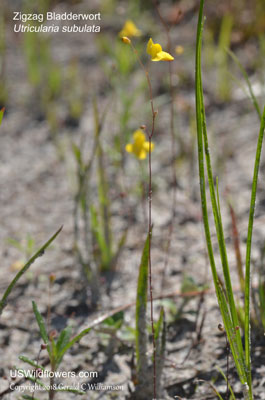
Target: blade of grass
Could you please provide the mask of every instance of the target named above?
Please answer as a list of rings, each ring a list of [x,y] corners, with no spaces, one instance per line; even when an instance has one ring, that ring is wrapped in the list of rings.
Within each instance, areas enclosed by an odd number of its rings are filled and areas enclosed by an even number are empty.
[[[65,347],[63,347],[58,355],[58,358],[62,359],[62,358],[68,349],[70,349],[74,344],[78,342],[94,328],[94,327],[108,319],[110,315],[106,314],[94,320],[88,327],[83,330],[65,345]]]
[[[209,381],[209,382],[202,379],[197,379],[196,382],[199,383],[206,383],[212,390],[220,400],[224,400],[224,399],[220,394],[212,382]]]
[[[45,344],[47,344],[49,343],[49,339],[48,334],[46,330],[45,324],[43,319],[39,311],[35,302],[33,301],[32,300],[33,311],[35,315],[36,320],[38,324],[41,336]]]
[[[19,356],[19,359],[24,362],[27,363],[35,368],[40,369],[44,372],[45,370],[45,368],[34,361],[25,356],[21,355],[23,356]]]
[[[67,327],[61,332],[59,337],[56,343],[56,349],[57,354],[58,355],[68,343],[70,339],[72,330],[71,326]],[[56,363],[55,367],[57,368],[60,364],[62,359],[63,358],[59,356],[59,357],[57,355]]]
[[[164,311],[163,307],[161,307],[158,321],[155,328],[155,339],[158,340],[161,332],[162,327],[164,320]]]
[[[201,1],[200,6],[198,21],[197,31],[196,54],[195,83],[196,81],[196,109],[197,131],[198,159],[199,166],[200,188],[203,221],[208,252],[216,292],[218,295],[218,277],[215,262],[212,245],[211,236],[209,225],[207,205],[204,163],[203,135],[202,132],[202,109],[200,91],[200,76],[201,54],[201,46],[202,24],[203,9],[204,1]]]
[[[216,193],[217,203],[216,207],[217,207],[216,213],[218,214],[219,222],[219,228],[221,232],[221,241],[223,248],[225,252],[224,258],[225,262],[224,269],[223,267],[224,272],[226,288],[231,297],[230,299],[228,296],[228,300],[230,311],[231,311],[232,319],[233,319],[233,315],[231,309],[235,308],[236,318],[233,322],[233,331],[236,333],[237,345],[240,352],[242,364],[244,359],[243,352],[242,342],[239,329],[236,328],[240,325],[239,324],[238,315],[234,300],[234,297],[231,282],[229,269],[226,252],[226,248],[223,231],[221,210],[219,194],[218,177],[216,179]],[[231,288],[229,292],[228,290],[229,284]],[[231,305],[230,300],[231,298],[233,303]],[[227,278],[226,276],[225,274],[227,274]],[[221,248],[220,251],[221,253]]]
[[[140,380],[145,376],[148,364],[146,355],[147,351],[146,323],[146,314],[148,295],[148,274],[149,254],[150,236],[148,232],[147,237],[143,251],[140,265],[139,270],[137,290],[136,307],[136,349],[137,371],[138,377]]]
[[[220,207],[220,202],[218,198],[217,200],[218,192],[216,195],[214,181],[212,170],[210,154],[208,142],[204,104],[203,95],[203,91],[201,77],[201,72],[199,78],[199,87],[201,100],[202,120],[202,128],[203,136],[204,148],[207,170],[208,179],[212,208],[215,224],[218,243],[222,265],[225,284],[229,307],[231,314],[234,330],[239,324],[236,307],[233,292],[228,261],[221,214],[219,207]],[[239,330],[237,330],[236,335],[237,345],[240,352],[240,356],[241,356],[243,360],[243,348]]]
[[[115,268],[117,262],[120,256],[127,238],[128,230],[128,228],[127,227],[125,231],[122,235],[117,245],[117,248],[115,253],[112,258],[110,267],[111,269]]]
[[[109,269],[109,265],[111,260],[112,254],[112,241],[111,222],[109,205],[108,184],[106,174],[106,170],[104,166],[104,154],[99,135],[100,129],[100,120],[96,98],[95,97],[93,104],[94,118],[95,130],[98,140],[97,152],[96,153],[97,159],[98,187],[99,209],[100,219],[101,219],[100,223],[102,226],[102,231],[104,236],[104,240],[106,244],[106,248],[104,256],[105,258],[103,265],[103,269]]]
[[[0,315],[1,315],[7,303],[8,296],[9,296],[14,287],[17,282],[21,277],[29,268],[35,261],[37,258],[43,255],[45,251],[49,246],[55,239],[61,231],[63,227],[60,227],[60,229],[42,246],[29,260],[23,267],[16,275],[15,277],[9,285],[4,294],[0,302]]]
[[[4,113],[5,109],[4,106],[0,111],[0,125],[1,125]]]
[[[60,352],[65,346],[69,341],[71,336],[72,328],[69,326],[62,330],[58,339],[56,343],[57,351]]]
[[[250,350],[251,346],[250,329],[250,286],[251,280],[250,273],[252,238],[254,218],[257,187],[259,169],[265,126],[265,106],[264,108],[261,120],[259,135],[257,145],[256,153],[253,176],[252,185],[252,190],[250,204],[249,219],[247,240],[246,255],[245,285],[245,351],[245,355],[248,379],[248,383],[250,392],[252,392],[251,383],[251,361]]]
[[[44,384],[43,383],[41,380],[34,377],[28,375],[28,370],[26,373],[23,369],[16,367],[17,371],[23,374],[24,377],[32,382],[37,384],[41,387],[47,392],[49,392],[49,388]]]
[[[207,203],[206,192],[206,188],[204,166],[204,158],[203,135],[203,114],[201,90],[201,42],[202,38],[203,18],[203,12],[204,0],[201,0],[198,21],[197,31],[196,54],[195,83],[196,81],[196,109],[197,131],[198,157],[199,167],[200,187],[203,221],[208,252],[214,283],[219,304],[221,303],[222,295],[219,286],[219,281],[215,263],[210,230],[209,225]]]
[[[91,205],[90,209],[91,223],[91,227],[92,233],[99,248],[100,252],[100,258],[102,263],[101,268],[104,269],[104,268],[107,264],[109,260],[108,257],[108,246],[105,240],[105,237],[102,231],[102,227],[99,220],[97,211],[95,207],[96,206]]]
[[[259,302],[260,302],[259,306],[260,310],[261,322],[262,325],[264,330],[265,330],[265,311],[264,313],[265,307],[265,283],[264,281],[260,276],[259,281],[258,291],[259,295]]]
[[[163,370],[165,357],[166,337],[166,329],[165,314],[164,309],[165,308],[161,307],[160,312],[159,319],[156,326],[155,331],[156,348],[157,350],[156,355],[157,353],[157,362],[156,371],[157,375],[156,384],[157,384],[156,391],[158,396],[161,397],[161,381]]]
[[[227,378],[225,374],[221,369],[217,367],[218,370],[228,384],[228,387],[230,391],[231,395],[231,400],[236,400],[233,390],[229,382],[227,382]]]
[[[232,226],[232,234],[235,252],[236,260],[237,271],[240,283],[240,288],[241,286],[242,293],[244,293],[244,284],[245,286],[244,278],[243,265],[240,247],[240,242],[239,233],[237,225],[237,220],[236,215],[234,209],[230,200],[228,200],[228,205],[230,213]]]
[[[232,289],[226,252],[223,230],[218,208],[215,192],[207,136],[202,84],[201,71],[201,51],[203,20],[203,12],[204,0],[201,0],[198,19],[196,49],[196,70],[195,68],[196,106],[197,134],[200,187],[202,208],[203,220],[207,246],[211,268],[219,306],[223,319],[225,327],[229,340],[232,352],[239,376],[242,383],[246,382],[246,375],[244,367],[244,361],[243,348],[239,330],[235,329],[238,325],[238,319]],[[225,281],[228,298],[229,308],[218,278],[212,244],[208,218],[204,166],[204,154],[205,154],[209,184],[212,206],[221,258],[222,262]],[[232,339],[235,335],[236,341]]]

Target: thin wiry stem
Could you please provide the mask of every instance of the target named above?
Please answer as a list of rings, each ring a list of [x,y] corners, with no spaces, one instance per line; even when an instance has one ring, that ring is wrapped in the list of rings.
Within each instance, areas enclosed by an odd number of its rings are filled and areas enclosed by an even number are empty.
[[[163,291],[165,283],[165,278],[168,265],[169,261],[170,250],[175,219],[175,212],[177,196],[177,179],[175,166],[176,148],[175,128],[174,123],[175,114],[174,111],[174,91],[172,79],[173,73],[172,67],[172,63],[169,61],[169,78],[170,100],[170,126],[171,148],[171,169],[173,189],[172,196],[172,208],[167,240],[165,248],[165,256],[163,272],[161,283],[161,291]],[[156,0],[153,0],[153,3],[156,10],[159,18],[164,28],[166,34],[167,40],[167,51],[172,55],[172,47],[170,35],[170,28],[160,12],[158,4]]]
[[[154,400],[156,399],[156,346],[154,325],[153,308],[153,294],[152,271],[151,244],[152,242],[152,168],[151,145],[151,141],[154,134],[155,120],[157,114],[154,109],[153,100],[152,88],[150,79],[148,71],[143,64],[140,58],[136,49],[130,41],[130,44],[134,52],[141,67],[145,73],[148,85],[149,91],[150,102],[152,115],[152,124],[151,131],[146,130],[147,134],[148,134],[149,146],[148,168],[149,172],[148,197],[148,223],[149,245],[149,250],[148,259],[149,269],[148,273],[149,279],[150,306],[152,336],[153,350],[153,394]]]

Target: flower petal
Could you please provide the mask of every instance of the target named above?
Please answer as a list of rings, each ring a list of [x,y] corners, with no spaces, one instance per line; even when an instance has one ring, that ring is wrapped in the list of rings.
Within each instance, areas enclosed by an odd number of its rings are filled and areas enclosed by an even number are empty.
[[[143,146],[144,150],[147,150],[145,151],[149,152],[149,142],[146,141]],[[153,151],[154,147],[154,143],[151,142],[151,153]]]
[[[120,37],[124,37],[124,36],[128,37],[137,36],[141,36],[141,32],[131,20],[127,20],[124,25],[122,29],[119,34]]]
[[[151,51],[153,44],[152,38],[150,38],[147,44],[147,50],[146,48],[147,54],[151,55]]]
[[[152,38],[150,38],[147,45],[147,53],[151,56],[151,60],[154,61],[170,61],[174,60],[174,56],[173,58],[169,53],[162,51],[162,48],[160,44],[158,43],[154,44],[152,40]]]
[[[170,61],[174,60],[174,56],[173,58],[169,53],[162,51],[161,51],[157,53],[155,59],[152,58],[152,61]]]
[[[145,139],[145,135],[142,131],[138,129],[138,130],[135,131],[133,135],[134,142],[136,142],[142,145],[143,142],[144,144]]]
[[[127,144],[125,148],[125,149],[128,153],[132,153],[133,151],[133,145],[131,144]]]
[[[151,49],[151,55],[152,59],[156,57],[158,53],[162,52],[162,48],[160,44],[154,44]]]
[[[143,148],[138,155],[138,158],[141,159],[145,159],[146,157],[146,152]]]

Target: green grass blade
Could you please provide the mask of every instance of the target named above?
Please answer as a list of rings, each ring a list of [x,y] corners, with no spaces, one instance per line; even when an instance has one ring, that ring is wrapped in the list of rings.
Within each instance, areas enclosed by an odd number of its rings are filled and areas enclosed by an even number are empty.
[[[109,318],[109,315],[104,315],[94,320],[87,328],[83,330],[65,345],[62,349],[58,356],[62,358],[68,349],[70,349],[73,345],[81,340],[84,336],[88,334],[91,330],[92,329],[99,324],[104,322],[105,320]]]
[[[45,344],[47,344],[49,343],[49,339],[48,334],[46,330],[45,324],[43,319],[39,311],[35,302],[33,301],[32,300],[33,311],[35,315],[36,320],[39,327],[40,333],[43,340]]]
[[[252,185],[252,189],[249,214],[248,233],[247,237],[246,258],[245,283],[245,355],[248,377],[248,384],[251,392],[251,361],[250,350],[251,346],[250,339],[251,341],[250,334],[250,287],[251,281],[250,274],[251,254],[252,238],[254,218],[257,187],[259,169],[265,125],[265,106],[264,108],[261,120],[259,135],[257,145],[253,176]]]
[[[117,245],[117,247],[116,251],[112,257],[110,265],[110,267],[113,271],[115,269],[116,265],[124,247],[127,237],[128,231],[128,227],[122,235]]]
[[[196,111],[197,133],[198,157],[199,169],[200,187],[201,201],[203,221],[205,233],[206,242],[210,264],[212,272],[216,293],[218,298],[218,302],[220,302],[220,298],[218,282],[218,278],[213,250],[210,230],[209,225],[207,203],[206,192],[206,188],[204,166],[204,158],[203,135],[203,109],[201,91],[201,43],[202,39],[203,17],[203,12],[204,0],[201,0],[200,5],[197,29],[196,52],[195,82]]]
[[[60,334],[58,339],[56,343],[56,352],[58,356],[57,355],[56,362],[56,368],[58,367],[62,360],[62,358],[60,355],[64,347],[69,343],[72,331],[72,328],[70,327],[66,327]]]
[[[228,383],[228,387],[231,394],[231,400],[236,400],[233,390],[229,382]],[[217,367],[218,370],[223,377],[227,384],[227,378],[225,374],[222,370],[223,369],[221,369]]]
[[[200,91],[200,76],[201,54],[201,46],[202,24],[203,10],[204,0],[200,4],[200,8],[198,20],[197,32],[196,55],[196,69],[195,73],[196,97],[196,110],[197,132],[198,158],[199,167],[200,187],[201,200],[203,220],[205,233],[206,241],[210,263],[214,280],[215,287],[217,292],[218,287],[217,286],[218,279],[215,262],[212,245],[210,230],[209,226],[207,204],[206,193],[206,189],[204,167],[204,155],[202,125],[203,125],[202,118],[202,109]]]
[[[228,300],[230,310],[234,329],[239,325],[235,302],[233,292],[231,281],[228,261],[223,229],[221,215],[218,208],[218,203],[216,196],[213,176],[211,164],[211,160],[208,142],[204,104],[203,93],[202,81],[201,74],[201,58],[199,57],[198,73],[197,80],[197,85],[200,108],[200,115],[202,132],[207,171],[209,186],[213,214],[215,223],[218,242],[222,264],[224,277]],[[236,330],[236,335],[237,345],[240,352],[241,357],[243,357],[243,348],[241,339],[240,335],[240,331]],[[203,25],[201,20],[200,41],[200,48],[201,50],[202,33],[202,29]]]
[[[17,274],[10,284],[9,285],[4,294],[0,302],[0,315],[1,315],[7,303],[8,296],[9,296],[12,290],[17,282],[21,277],[29,268],[35,261],[37,258],[43,255],[45,251],[58,235],[61,231],[62,227],[37,251],[23,267]]]
[[[166,338],[166,330],[165,313],[163,307],[161,307],[160,312],[159,319],[156,325],[155,331],[156,351],[157,356],[156,365],[156,374],[157,378],[156,382],[158,395],[161,391],[161,381],[163,370],[165,360]]]
[[[232,320],[225,295],[223,291],[222,287],[220,283],[218,283],[218,292],[217,294],[219,306],[223,320],[225,329],[228,339],[233,357],[234,362],[236,366],[239,377],[242,384],[246,383],[247,377],[245,367],[244,356],[241,351],[241,347],[238,347],[238,342],[236,339],[236,334],[239,330],[235,329],[233,326]]]
[[[92,233],[96,241],[100,251],[100,258],[102,263],[101,268],[103,269],[108,266],[109,261],[110,263],[109,257],[108,246],[105,240],[105,237],[102,231],[102,227],[100,224],[99,217],[98,219],[98,214],[95,207],[93,205],[90,207],[91,225]]]
[[[72,151],[75,157],[77,163],[80,169],[83,170],[84,168],[83,164],[81,151],[79,147],[73,142],[72,145]]]
[[[69,341],[71,336],[72,330],[73,329],[69,326],[62,330],[56,343],[57,351],[60,352],[65,346]]]
[[[161,307],[158,321],[155,327],[155,340],[159,340],[158,339],[160,336],[162,330],[164,319],[164,311],[163,307]]]
[[[1,125],[4,113],[5,109],[4,106],[0,111],[0,125]]]
[[[104,261],[104,268],[108,270],[111,261],[112,255],[112,242],[111,219],[108,189],[108,185],[105,166],[104,165],[104,154],[103,149],[100,142],[100,134],[102,129],[102,125],[105,118],[105,110],[100,119],[99,113],[98,106],[96,97],[93,101],[94,121],[94,125],[95,137],[97,141],[97,145],[96,154],[97,158],[98,188],[99,209],[100,219],[100,223],[102,227],[102,231],[106,245],[104,256],[107,261]]]
[[[248,75],[245,69],[234,52],[233,53],[230,49],[226,49],[227,53],[228,53],[239,68],[244,78],[248,88],[249,94],[249,96],[255,108],[260,120],[261,120],[262,117],[261,110],[258,103],[257,99],[253,91],[252,86],[249,79]]]
[[[86,335],[91,331],[92,327],[88,327],[82,331],[70,341],[66,344],[66,345],[61,351],[58,356],[61,360],[62,358],[68,349],[70,349],[73,345],[79,341]]]
[[[218,211],[219,219],[221,219],[222,218],[221,213],[220,199],[219,192],[219,181],[217,176],[216,178],[216,191],[217,203]]]
[[[210,153],[209,149],[204,106],[203,93],[201,77],[201,72],[199,75],[199,92],[201,108],[202,118],[202,127],[204,147],[208,178],[211,201],[217,236],[224,277],[230,311],[231,313],[233,325],[234,328],[239,325],[235,302],[232,287],[229,267],[224,234],[221,215],[220,208],[220,202],[216,195],[213,175],[212,170]],[[240,352],[243,357],[243,350],[242,343],[239,330],[236,334],[238,345]]]
[[[218,302],[233,354],[234,358],[241,381],[245,383],[245,373],[244,366],[243,349],[239,330],[235,329],[238,324],[238,320],[233,296],[225,245],[223,231],[216,198],[212,173],[211,168],[211,164],[208,144],[203,96],[201,72],[201,51],[203,20],[203,12],[204,0],[201,0],[200,5],[197,30],[195,82],[196,108],[197,133],[198,153],[201,200],[203,219],[207,248]],[[204,153],[206,158],[208,178],[209,182],[212,206],[215,221],[216,229],[222,262],[227,292],[228,292],[229,308],[228,307],[225,296],[221,288],[217,274],[212,244],[208,218],[204,165]],[[232,338],[236,336],[236,341]]]
[[[103,232],[104,236],[104,240],[106,244],[105,257],[107,261],[105,263],[105,268],[108,269],[112,256],[112,240],[111,221],[110,206],[109,201],[108,184],[106,175],[106,171],[104,165],[103,151],[102,147],[100,143],[98,143],[97,155],[98,157],[98,188],[99,208],[100,218]]]
[[[26,379],[30,380],[31,382],[36,383],[44,389],[45,391],[49,392],[49,387],[45,386],[41,380],[34,377],[28,376],[28,370],[26,373],[23,369],[19,368],[15,368],[18,369],[16,370],[22,373]]]
[[[258,288],[259,300],[259,305],[261,320],[262,325],[264,330],[265,330],[265,311],[264,313],[265,307],[265,284],[264,280],[259,277],[259,284]]]
[[[139,270],[137,291],[136,308],[136,352],[137,368],[137,372],[141,377],[141,373],[147,368],[147,359],[146,355],[147,349],[146,324],[146,314],[148,295],[148,268],[150,237],[148,232],[147,237],[143,251],[140,265]]]
[[[56,360],[58,360],[58,354],[55,340],[52,336],[50,339],[50,347],[49,345],[48,349],[50,356],[51,365],[55,365],[56,364]]]
[[[23,356],[19,356],[19,359],[24,362],[34,367],[34,368],[41,369],[43,371],[45,371],[45,368],[42,366],[38,364],[34,361],[25,356],[21,355]]]
[[[241,365],[244,361],[244,355],[241,338],[240,331],[237,327],[239,326],[238,312],[236,306],[234,302],[234,298],[232,289],[229,269],[226,252],[226,248],[223,231],[221,208],[220,204],[219,191],[218,178],[216,178],[216,188],[217,210],[219,222],[221,233],[221,239],[222,243],[225,253],[224,258],[225,256],[225,264],[224,273],[227,292],[230,293],[230,298],[228,297],[229,306],[233,322],[233,332],[234,332],[232,337],[234,343],[234,338],[236,335],[237,348],[236,353],[240,352],[240,355]],[[233,307],[237,317],[233,319],[233,311],[232,313]],[[226,272],[229,275],[226,278]],[[230,284],[230,292],[228,288]],[[232,301],[232,304],[229,302]]]

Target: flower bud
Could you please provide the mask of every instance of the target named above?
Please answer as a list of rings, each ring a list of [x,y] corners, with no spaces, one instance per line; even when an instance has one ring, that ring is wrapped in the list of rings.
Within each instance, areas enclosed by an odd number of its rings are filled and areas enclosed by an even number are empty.
[[[224,331],[224,327],[222,323],[219,323],[218,326],[218,330],[222,332]]]
[[[131,44],[131,41],[128,37],[124,36],[123,35],[122,40],[125,44]]]
[[[58,333],[55,329],[53,330],[49,333],[49,338],[50,340],[55,339],[58,335]]]
[[[50,284],[53,284],[56,278],[56,275],[53,273],[51,273],[49,277],[49,280]]]

